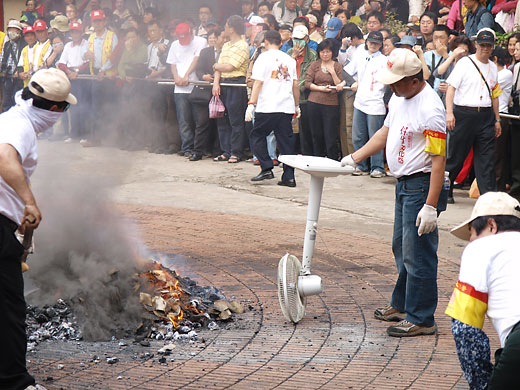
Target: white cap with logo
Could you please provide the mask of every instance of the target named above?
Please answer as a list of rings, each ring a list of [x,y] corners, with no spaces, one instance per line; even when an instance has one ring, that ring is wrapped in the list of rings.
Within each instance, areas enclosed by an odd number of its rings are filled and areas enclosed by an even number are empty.
[[[503,192],[487,192],[479,197],[475,204],[470,218],[450,231],[451,233],[457,237],[464,240],[469,240],[470,236],[470,224],[477,218],[483,216],[508,215],[520,218],[520,203],[515,199],[509,195]]]
[[[66,102],[73,105],[77,103],[76,97],[70,93],[71,87],[70,81],[64,72],[55,68],[51,68],[47,69],[42,69],[36,72],[31,78],[28,87],[33,94],[54,102]]]
[[[414,52],[410,50],[402,48],[397,48],[392,51],[388,57],[387,66],[376,74],[377,81],[387,85],[396,83],[405,77],[416,75],[422,70],[422,63]]]

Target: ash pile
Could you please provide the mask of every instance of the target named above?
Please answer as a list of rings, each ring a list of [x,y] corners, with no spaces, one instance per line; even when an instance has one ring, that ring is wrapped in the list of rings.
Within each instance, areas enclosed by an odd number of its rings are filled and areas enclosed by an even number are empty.
[[[195,341],[198,337],[198,329],[207,328],[211,330],[219,329],[219,321],[232,321],[234,314],[243,313],[244,309],[238,301],[229,301],[213,286],[205,287],[199,286],[188,277],[181,277],[173,270],[167,268],[156,262],[147,262],[141,267],[139,272],[135,272],[126,283],[133,284],[133,294],[127,298],[134,300],[138,297],[140,309],[133,322],[109,322],[118,325],[110,329],[104,324],[104,335],[108,329],[112,334],[111,339],[132,338],[143,346],[149,346],[149,340]],[[104,287],[112,290],[111,299],[106,305],[100,307],[89,302],[89,294],[80,292],[76,296],[66,299],[58,299],[55,304],[41,307],[28,305],[27,310],[28,351],[32,350],[40,343],[46,340],[95,341],[108,339],[92,337],[100,332],[89,327],[101,325],[84,320],[90,317],[100,318],[100,310],[113,310],[113,313],[104,313],[103,318],[118,316],[128,305],[122,301],[125,297],[115,286],[120,285],[120,272],[112,269],[108,281]],[[96,314],[90,312],[95,306]]]

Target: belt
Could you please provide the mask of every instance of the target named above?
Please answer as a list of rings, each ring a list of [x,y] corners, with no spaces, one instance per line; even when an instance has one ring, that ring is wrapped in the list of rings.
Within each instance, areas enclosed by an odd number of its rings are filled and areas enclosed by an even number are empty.
[[[462,110],[468,111],[485,112],[492,111],[492,107],[477,107],[463,106],[455,105],[455,108]]]
[[[408,180],[416,178],[424,177],[428,177],[432,174],[429,172],[419,172],[412,174],[399,177],[398,180],[399,182]]]
[[[1,214],[0,215],[0,224],[3,224],[7,226],[13,232],[17,230],[18,226],[18,224],[12,221],[12,220],[5,216]]]
[[[237,81],[241,81],[245,80],[245,76],[238,76],[240,77],[223,78],[220,80],[223,82]]]

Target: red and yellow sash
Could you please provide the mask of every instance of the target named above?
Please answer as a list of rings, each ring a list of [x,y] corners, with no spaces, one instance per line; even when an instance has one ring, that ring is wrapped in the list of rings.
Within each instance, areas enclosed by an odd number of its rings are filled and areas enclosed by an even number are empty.
[[[104,65],[108,61],[110,56],[112,53],[112,48],[114,32],[107,30],[106,33],[102,48],[102,53],[101,64]],[[96,34],[92,33],[89,37],[88,43],[89,47],[89,51],[94,52],[94,41]],[[115,69],[111,69],[106,71],[107,76],[113,75],[116,73]],[[94,74],[93,61],[90,61],[90,71],[92,75]]]

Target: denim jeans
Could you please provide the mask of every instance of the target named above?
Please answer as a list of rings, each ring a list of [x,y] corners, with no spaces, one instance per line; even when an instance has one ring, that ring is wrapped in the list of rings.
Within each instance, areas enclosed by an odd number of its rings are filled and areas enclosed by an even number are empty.
[[[416,225],[416,219],[419,212],[425,203],[428,195],[430,176],[423,176],[400,181],[396,184],[395,215],[392,248],[398,272],[398,276],[392,296],[391,305],[401,312],[405,312],[407,320],[417,325],[424,326],[432,326],[434,322],[434,314],[437,304],[437,264],[438,230],[436,229],[431,233],[418,236],[418,229]]]
[[[179,131],[181,139],[181,152],[191,152],[194,146],[195,128],[195,121],[193,111],[193,105],[188,101],[189,93],[174,93],[174,99],[176,108],[177,118],[179,126]]]
[[[358,150],[365,145],[372,136],[383,126],[385,115],[369,115],[354,107],[352,130],[352,138],[354,149]],[[370,157],[370,172],[377,170],[385,173],[384,164],[384,151],[380,151]],[[357,164],[358,168],[365,172],[369,171],[368,160],[363,160]]]

